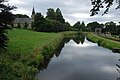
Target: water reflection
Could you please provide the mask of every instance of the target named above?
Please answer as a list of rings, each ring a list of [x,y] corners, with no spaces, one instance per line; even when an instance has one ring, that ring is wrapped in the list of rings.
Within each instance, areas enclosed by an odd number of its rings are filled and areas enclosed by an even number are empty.
[[[44,56],[44,60],[43,61],[39,63],[38,69],[41,70],[47,69],[48,65],[51,60],[51,58],[55,55],[57,57],[59,57],[60,54],[62,49],[64,46],[64,45],[68,43],[71,39],[74,40],[75,43],[78,44],[81,42],[83,44],[85,39],[85,35],[83,34],[78,34],[76,35],[70,36],[63,39],[63,40],[60,44],[58,48],[55,50],[53,54]]]
[[[82,39],[81,40],[81,36],[80,36],[76,38],[74,37],[70,38],[66,38],[65,43],[64,41],[60,47],[64,47],[62,48],[57,49],[58,53],[56,51],[55,57],[54,55],[51,56],[54,56],[52,59],[47,59],[44,61],[48,60],[47,65],[45,66],[48,68],[42,71],[37,75],[37,79],[40,80],[119,80],[119,74],[116,69],[118,68],[118,66],[114,64],[119,64],[119,62],[118,60],[120,56],[119,54],[112,54],[113,52],[107,49],[100,47],[95,43],[90,42],[84,38]],[[43,64],[39,65],[42,66],[42,65]]]
[[[116,69],[120,75],[120,65],[118,64],[115,65],[119,68]],[[120,77],[119,77],[115,80],[120,80]],[[119,60],[120,62],[120,59]]]
[[[85,35],[84,34],[80,34],[78,35],[77,35],[71,38],[72,40],[73,38],[73,41],[77,44],[81,44],[79,43],[83,44],[85,39]]]

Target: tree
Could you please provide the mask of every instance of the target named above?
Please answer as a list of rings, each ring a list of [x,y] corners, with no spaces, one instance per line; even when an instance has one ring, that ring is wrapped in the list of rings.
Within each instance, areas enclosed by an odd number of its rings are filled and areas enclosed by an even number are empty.
[[[79,30],[80,30],[80,21],[76,22],[73,26],[73,28],[75,28]]]
[[[86,30],[85,23],[83,21],[81,24],[79,20],[78,22],[73,25],[73,28],[78,30],[81,31],[79,30],[84,31]]]
[[[7,45],[8,37],[6,35],[8,29],[10,29],[10,25],[13,20],[14,20],[14,16],[10,11],[16,8],[15,6],[6,5],[3,3],[7,1],[5,0],[0,0],[0,52],[2,49],[6,49]]]
[[[17,28],[21,29],[19,28],[21,28],[21,24],[19,22],[17,25]]]
[[[60,22],[61,23],[65,23],[65,19],[64,19],[62,14],[59,8],[57,8],[56,11],[56,20]]]
[[[91,12],[91,16],[93,16],[97,14],[99,14],[97,13],[101,10],[100,9],[105,7],[106,9],[102,15],[107,14],[107,13],[109,10],[109,9],[113,4],[113,3],[115,0],[91,0],[91,2],[93,6],[93,7],[90,12]],[[117,5],[116,9],[120,8],[120,0],[116,0],[116,4],[117,3],[118,3],[118,7]],[[105,3],[106,5],[107,6],[104,5]]]
[[[118,26],[117,24],[117,33],[119,36],[120,39],[120,21]]]
[[[47,14],[46,18],[53,20],[57,19],[56,18],[56,14],[54,10],[55,9],[49,8],[47,12]]]
[[[65,19],[64,19],[62,14],[59,8],[58,7],[55,12],[54,9],[50,8],[49,8],[47,13],[45,26],[48,26],[46,27],[47,31],[50,30],[54,32],[63,31],[65,30]]]
[[[101,24],[100,24],[97,22],[90,22],[92,23],[88,23],[87,26],[87,30],[90,31],[94,32],[95,30],[95,28],[102,28]]]
[[[49,32],[58,32],[63,31],[63,25],[58,21],[54,20],[46,19],[45,24],[45,28],[46,30],[44,31]]]
[[[65,22],[64,26],[65,30],[66,31],[73,30],[70,28],[72,28],[70,24],[71,23]]]
[[[35,18],[33,23],[31,24],[33,24],[32,27],[35,31],[44,31],[45,29],[45,20],[42,14],[41,13],[37,13],[36,15],[35,13]]]
[[[116,23],[115,23],[112,21],[110,22],[105,23],[105,31],[107,32],[111,32],[112,34],[116,34],[118,29],[117,28]]]
[[[12,29],[14,27],[14,23],[12,21],[11,25]]]
[[[28,25],[29,26],[27,22],[25,22],[24,25],[24,29],[27,29]]]
[[[46,18],[47,18],[51,20],[56,20],[60,22],[61,23],[65,23],[65,19],[64,19],[62,14],[59,8],[56,9],[56,13],[54,10],[55,9],[49,8],[47,14]]]
[[[14,14],[15,18],[29,18],[29,16],[28,16],[24,14],[25,15],[21,14],[15,14],[15,16]]]
[[[82,21],[81,26],[82,30],[85,31],[86,30],[85,27],[85,23],[83,22]]]

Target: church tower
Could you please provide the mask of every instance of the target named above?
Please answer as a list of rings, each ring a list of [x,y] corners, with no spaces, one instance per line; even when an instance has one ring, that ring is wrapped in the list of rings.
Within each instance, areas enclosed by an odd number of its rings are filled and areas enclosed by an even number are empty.
[[[31,17],[34,22],[35,14],[35,10],[33,6],[32,14]]]

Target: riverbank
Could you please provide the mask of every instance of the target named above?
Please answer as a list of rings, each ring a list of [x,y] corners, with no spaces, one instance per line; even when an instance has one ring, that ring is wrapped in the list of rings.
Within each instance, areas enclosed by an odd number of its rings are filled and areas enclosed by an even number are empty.
[[[87,33],[87,37],[89,41],[90,40],[93,42],[98,43],[99,46],[104,46],[102,47],[108,48],[112,50],[117,49],[120,53],[119,48],[120,50],[120,42],[112,40],[98,36],[92,33]]]
[[[43,62],[46,57],[50,57],[55,49],[57,49],[65,36],[68,35],[72,35],[76,33],[77,32],[71,32],[53,33],[47,33],[31,31],[29,30],[13,29],[13,30],[8,32],[8,36],[10,40],[9,39],[7,51],[6,52],[2,52],[0,56],[1,59],[0,60],[0,78],[2,80],[34,80],[32,79],[36,77],[35,76],[38,70],[38,66],[40,66],[40,63]]]

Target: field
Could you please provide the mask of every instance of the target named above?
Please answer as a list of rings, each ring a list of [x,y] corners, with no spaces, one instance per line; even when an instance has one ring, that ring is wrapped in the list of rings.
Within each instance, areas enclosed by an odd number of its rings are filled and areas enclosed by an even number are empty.
[[[38,70],[37,68],[39,64],[43,59],[44,61],[44,57],[49,57],[50,54],[57,48],[61,41],[62,41],[63,37],[60,33],[49,33],[37,32],[28,30],[18,29],[12,29],[12,31],[8,31],[9,42],[8,43],[7,51],[1,53],[0,58],[0,79],[3,80],[34,80],[32,79],[36,77],[35,76]]]
[[[37,32],[26,30],[17,29],[13,29],[13,30],[8,32],[8,36],[10,40],[9,39],[8,46],[8,51],[11,52],[20,52],[24,54],[29,54],[35,51],[32,51],[36,49],[38,48],[41,48],[43,45],[50,44],[54,42],[54,40],[59,39],[61,35],[60,34],[52,33],[47,33]]]

